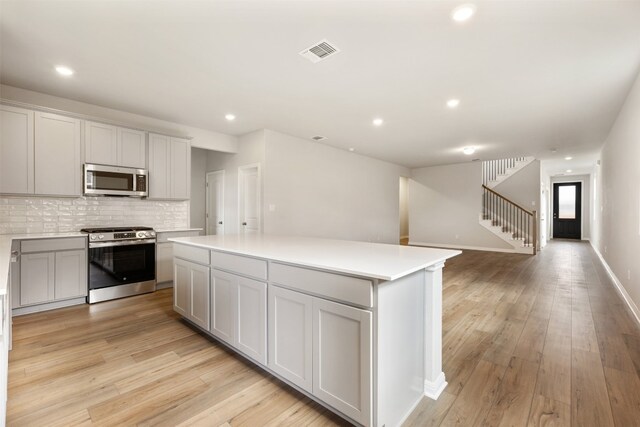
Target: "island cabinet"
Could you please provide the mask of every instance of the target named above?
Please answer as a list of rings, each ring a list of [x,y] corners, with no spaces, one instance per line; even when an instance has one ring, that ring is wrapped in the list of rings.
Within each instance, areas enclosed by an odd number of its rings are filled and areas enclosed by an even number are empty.
[[[192,248],[179,247],[175,253],[174,270],[174,310],[195,324],[206,330],[209,330],[210,314],[209,304],[210,284],[209,252],[205,250]]]
[[[306,395],[324,405],[354,425],[386,427],[402,425],[424,396],[436,399],[447,384],[442,369],[442,269],[445,260],[460,253],[456,251],[319,239],[258,235],[232,235],[173,238],[176,275],[175,309],[203,332],[212,336]],[[210,273],[208,301],[209,323],[197,320],[189,306],[195,299],[190,270],[197,266]],[[204,299],[206,292],[200,290],[197,295]]]
[[[189,230],[167,230],[157,231],[156,256],[156,290],[173,286],[174,271],[173,264],[173,243],[167,240],[170,238],[196,236],[200,234],[201,229],[193,229]]]

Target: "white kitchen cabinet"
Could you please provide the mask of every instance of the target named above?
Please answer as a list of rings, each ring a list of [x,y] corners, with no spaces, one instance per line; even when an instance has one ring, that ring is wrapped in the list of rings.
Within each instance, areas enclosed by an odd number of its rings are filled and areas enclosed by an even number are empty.
[[[190,143],[188,140],[155,134],[149,134],[149,199],[169,199],[184,200],[189,198],[190,194]]]
[[[35,193],[44,195],[77,196],[82,195],[82,169],[80,143],[81,123],[78,119],[50,113],[35,112],[35,145],[34,149]]]
[[[365,425],[370,424],[372,392],[371,382],[372,376],[372,312],[313,297],[313,395],[317,397],[353,419]]]
[[[284,378],[308,392],[312,393],[312,366],[313,360],[312,345],[313,325],[312,321],[313,297],[302,293],[270,285],[268,293],[268,300],[269,368]]]
[[[0,193],[21,194],[33,194],[34,190],[34,112],[29,110],[5,105],[0,105]]]
[[[266,366],[267,361],[267,289],[266,283],[214,269],[212,270],[211,315],[211,333],[234,347],[249,357]]]
[[[146,162],[146,133],[142,131],[109,125],[101,123],[85,121],[85,162],[90,163],[137,168],[145,168]]]
[[[156,257],[156,275],[157,289],[160,289],[173,286],[173,243],[167,240],[170,238],[195,236],[199,235],[201,229],[194,229],[190,230],[164,231],[157,232]]]
[[[87,296],[87,253],[84,247],[86,239],[51,239],[46,241],[38,240],[28,241],[29,245],[22,244],[23,252],[20,258],[20,271],[19,302],[20,306],[26,306]],[[58,245],[62,250],[53,251]],[[66,250],[73,247],[77,249]]]
[[[174,309],[197,325],[205,329],[209,329],[209,294],[210,290],[209,267],[180,259],[176,259],[174,269]]]

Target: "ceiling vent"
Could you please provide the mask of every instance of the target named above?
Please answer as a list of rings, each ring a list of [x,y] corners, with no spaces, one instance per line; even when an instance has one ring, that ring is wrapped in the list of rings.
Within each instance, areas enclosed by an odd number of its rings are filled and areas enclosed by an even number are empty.
[[[311,62],[316,63],[321,61],[341,51],[339,49],[330,43],[325,39],[300,52],[300,55],[310,60]]]
[[[315,136],[311,137],[311,139],[317,142],[322,141],[327,139],[327,137],[323,136]]]

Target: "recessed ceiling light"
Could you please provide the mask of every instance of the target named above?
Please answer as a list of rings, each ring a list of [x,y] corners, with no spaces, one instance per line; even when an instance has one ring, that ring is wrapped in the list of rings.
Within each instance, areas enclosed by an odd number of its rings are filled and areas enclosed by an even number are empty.
[[[225,118],[227,121],[231,121],[235,120],[236,116],[233,114],[227,114],[226,113]]]
[[[571,156],[567,156],[566,158],[565,156],[565,160],[572,160],[572,157]]]
[[[372,123],[373,123],[374,126],[381,126],[384,122],[382,118],[375,118]]]
[[[451,16],[452,19],[457,22],[464,22],[470,19],[474,14],[476,10],[475,5],[471,4],[463,4],[453,9]]]
[[[446,104],[448,108],[452,109],[456,108],[460,104],[460,100],[458,99],[449,99]]]
[[[567,173],[572,173],[572,170],[571,169],[567,169],[566,172]]]
[[[355,151],[355,148],[352,147],[348,149],[348,151],[353,152]]]
[[[59,65],[61,66],[56,66],[55,69],[60,75],[65,76],[70,76],[74,74],[74,71],[70,68],[65,66]]]
[[[462,150],[464,154],[469,155],[475,154],[476,148],[471,146],[470,147],[466,147]]]

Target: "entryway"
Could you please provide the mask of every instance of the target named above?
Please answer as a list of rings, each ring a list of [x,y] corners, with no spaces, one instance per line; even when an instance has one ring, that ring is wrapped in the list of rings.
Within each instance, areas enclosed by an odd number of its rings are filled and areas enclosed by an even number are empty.
[[[570,239],[581,239],[582,235],[581,231],[582,225],[581,221],[582,207],[582,182],[563,182],[553,184],[553,238]]]
[[[224,235],[224,203],[225,171],[223,170],[206,173],[206,235]]]

